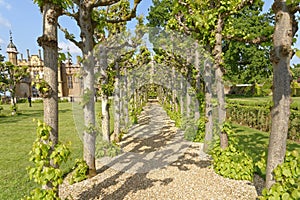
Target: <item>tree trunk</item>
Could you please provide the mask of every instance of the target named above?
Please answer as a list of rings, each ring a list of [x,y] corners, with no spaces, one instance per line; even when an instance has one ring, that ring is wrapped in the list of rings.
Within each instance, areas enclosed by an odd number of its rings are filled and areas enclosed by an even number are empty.
[[[57,28],[58,18],[61,14],[61,8],[55,4],[49,3],[45,3],[42,8],[43,12],[43,35],[37,39],[39,44],[43,49],[44,53],[44,77],[45,82],[49,85],[50,89],[49,93],[44,96],[44,121],[47,125],[51,127],[50,138],[52,144],[51,151],[53,151],[56,144],[58,144],[58,51],[57,32]],[[51,166],[56,168],[58,167],[51,159],[50,164]],[[46,188],[51,188],[53,187],[52,183],[47,183]]]
[[[184,116],[184,97],[185,93],[184,80],[183,74],[181,74],[180,81],[180,89],[181,93],[180,96],[180,110],[181,116]]]
[[[219,126],[223,126],[222,125],[225,121],[226,117],[225,100],[224,90],[223,77],[223,73],[221,63],[223,63],[222,54],[222,32],[224,24],[221,14],[219,14],[215,35],[216,40],[213,52],[214,57],[215,61],[214,65],[216,82],[217,82],[217,88],[218,108],[218,116]],[[228,145],[228,137],[227,133],[220,131],[220,144],[222,149],[226,148]]]
[[[128,87],[129,89],[128,83],[127,68],[123,69],[125,70],[124,75],[124,116],[125,120],[124,118],[125,128],[127,129],[129,125],[129,114],[128,103],[130,99],[128,93]]]
[[[205,136],[203,149],[205,153],[209,151],[209,148],[213,138],[213,127],[212,108],[212,77],[211,68],[212,66],[209,60],[206,64],[205,62],[204,71],[205,91],[205,116],[207,121],[205,125]]]
[[[274,105],[271,112],[272,120],[271,132],[269,142],[266,175],[266,187],[269,188],[275,183],[273,172],[276,166],[284,162],[286,148],[286,144],[290,112],[290,86],[291,76],[289,72],[290,60],[292,55],[292,51],[291,47],[294,34],[297,27],[294,16],[290,11],[285,0],[276,0],[273,5],[273,8],[276,18],[275,30],[273,36],[273,40],[274,48],[271,52],[271,60],[273,64],[273,101]],[[296,25],[295,29],[293,29],[293,25]]]
[[[110,117],[109,112],[108,95],[106,94],[102,94],[102,130],[103,140],[109,142],[110,142]]]
[[[195,50],[196,48],[195,55],[195,62],[194,64],[197,71],[196,80],[196,85],[195,92],[196,90],[195,103],[195,112],[194,117],[195,115],[195,121],[198,121],[200,117],[199,102],[197,94],[200,92],[200,74],[199,57],[199,53],[198,44],[199,43],[195,42]]]
[[[95,144],[96,140],[95,121],[95,103],[94,99],[95,95],[95,87],[94,89],[95,82],[95,78],[94,71],[95,65],[93,53],[94,42],[92,28],[91,10],[91,6],[83,0],[81,0],[79,10],[79,24],[81,31],[80,35],[83,42],[82,50],[84,59],[83,64],[83,77],[84,99],[87,100],[83,106],[84,116],[84,123],[87,129],[84,133],[83,137],[84,149],[84,159],[89,167],[89,176],[91,177],[96,175],[95,158]]]
[[[176,71],[174,65],[172,68],[172,72],[171,87],[172,103],[172,111],[178,112],[177,111],[177,103],[176,99],[177,94],[176,91],[177,93],[176,86],[177,88],[176,83]]]
[[[103,90],[105,91],[102,90],[101,94],[101,98],[102,102],[101,101],[102,107],[102,139],[105,141],[110,142],[110,118],[109,109],[108,96],[107,91]],[[107,59],[107,50],[105,46],[104,45],[100,45],[101,50],[100,51],[100,56],[101,76],[101,87],[103,87],[108,84],[108,76],[107,72],[108,66]]]
[[[114,133],[113,140],[119,142],[120,124],[120,111],[121,113],[120,106],[120,85],[119,81],[120,72],[119,65],[117,62],[115,65],[116,74],[115,81],[115,86],[114,103]]]
[[[188,120],[190,120],[192,115],[191,112],[191,95],[189,93],[191,87],[190,84],[191,76],[191,72],[189,68],[188,71],[187,77],[186,90],[186,116]]]

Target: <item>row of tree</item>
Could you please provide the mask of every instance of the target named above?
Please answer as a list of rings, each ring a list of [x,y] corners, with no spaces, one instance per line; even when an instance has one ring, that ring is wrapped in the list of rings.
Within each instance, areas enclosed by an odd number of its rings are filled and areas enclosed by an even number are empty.
[[[297,30],[297,24],[294,16],[298,9],[298,5],[295,1],[288,3],[283,0],[275,0],[272,8],[275,14],[275,30],[270,24],[273,18],[265,14],[258,14],[257,9],[261,10],[263,2],[259,0],[255,1],[249,0],[201,1],[179,0],[154,0],[148,17],[149,25],[163,29],[172,29],[183,33],[195,39],[197,45],[203,46],[213,57],[212,62],[205,62],[204,75],[205,83],[202,88],[205,92],[206,110],[206,116],[208,120],[206,128],[206,141],[211,140],[212,129],[211,100],[211,84],[210,70],[215,70],[215,79],[217,84],[218,114],[219,124],[223,124],[226,116],[224,92],[224,78],[238,80],[238,76],[243,77],[243,81],[254,82],[260,76],[259,82],[271,75],[270,64],[266,53],[272,48],[270,57],[273,65],[273,96],[274,106],[272,110],[273,123],[270,139],[267,173],[267,188],[274,182],[272,172],[277,165],[283,161],[285,153],[289,113],[290,95],[290,84],[289,63],[293,52],[291,48],[294,36]],[[43,35],[38,38],[39,45],[43,47],[45,68],[44,72],[47,92],[44,96],[44,120],[51,128],[51,134],[50,139],[53,143],[53,149],[58,141],[58,89],[57,85],[58,53],[57,31],[59,27],[64,33],[66,37],[82,50],[82,73],[84,92],[83,97],[84,123],[86,128],[83,135],[84,149],[84,159],[89,167],[89,176],[96,175],[95,158],[96,125],[95,120],[95,83],[100,82],[102,109],[102,135],[105,140],[110,141],[108,91],[105,87],[108,83],[109,53],[123,45],[132,46],[137,44],[124,41],[124,44],[114,44],[110,38],[121,33],[125,33],[126,27],[126,21],[136,17],[136,9],[141,0],[135,0],[133,6],[126,0],[98,0],[94,1],[74,0],[63,1],[57,0],[35,0],[43,14]],[[198,69],[199,61],[195,59],[193,65],[187,56],[187,62],[180,65],[180,69],[185,75],[189,82],[194,83],[195,90],[199,92],[201,83]],[[63,15],[68,16],[76,22],[80,30],[80,39],[76,40],[75,36],[59,24],[58,18]],[[133,54],[130,50],[126,52],[117,52],[121,55],[113,62],[114,69],[119,75],[120,71],[119,62],[123,54]],[[221,145],[225,149],[228,144],[228,135],[224,132],[220,132]],[[156,54],[167,56],[176,60],[176,55],[156,49]],[[159,30],[149,39],[155,44],[154,38],[160,34]],[[270,44],[270,36],[273,32],[273,48]],[[97,61],[94,50],[95,46],[100,59]],[[252,70],[264,72],[259,76]],[[114,137],[117,138],[119,130],[115,131]],[[95,72],[98,66],[99,77]],[[109,45],[102,45],[109,40]],[[197,69],[194,75],[193,67]],[[259,68],[253,70],[253,66]],[[129,60],[130,56],[124,60]]]
[[[82,71],[81,75],[83,79],[83,100],[84,120],[85,130],[83,134],[84,152],[83,156],[89,168],[89,176],[96,176],[95,157],[96,126],[95,121],[95,103],[94,99],[95,95],[96,74],[95,76],[96,60],[94,54],[94,49],[97,44],[101,54],[100,67],[100,77],[102,86],[107,83],[107,75],[106,71],[108,67],[106,56],[106,48],[100,45],[112,35],[118,33],[124,29],[126,21],[130,20],[136,16],[136,9],[141,0],[135,0],[131,9],[129,1],[125,0],[98,0],[94,1],[76,0],[46,0],[48,1],[39,0],[33,1],[38,4],[43,16],[43,35],[38,38],[38,43],[43,49],[44,53],[45,77],[46,87],[49,88],[47,95],[44,95],[44,122],[51,127],[50,139],[52,142],[52,149],[58,142],[58,88],[57,84],[58,56],[58,43],[57,32],[59,27],[64,32],[67,39],[68,39],[81,49],[82,53]],[[63,15],[68,16],[76,22],[80,30],[80,39],[77,41],[74,34],[68,32],[68,30],[60,26],[58,18]],[[104,131],[103,135],[107,135],[109,122],[107,101],[108,97],[106,92],[102,90],[102,105],[103,115],[102,126]]]
[[[295,34],[298,28],[297,22],[295,18],[295,13],[299,11],[299,1],[295,1],[275,0],[272,7],[272,12],[268,14],[261,14],[263,1],[244,0],[206,1],[174,0],[154,0],[148,18],[149,24],[163,30],[170,29],[182,32],[195,38],[213,57],[213,63],[206,68],[215,70],[215,78],[217,85],[218,113],[219,124],[223,124],[226,116],[224,92],[224,80],[229,80],[237,84],[239,79],[245,83],[262,83],[269,78],[273,74],[273,98],[274,105],[272,109],[272,127],[268,155],[266,183],[268,189],[274,182],[273,171],[276,166],[284,161],[290,109],[290,84],[291,80],[290,71],[290,60],[293,55],[292,45]],[[205,86],[206,117],[208,120],[206,128],[206,135],[212,132],[211,101],[211,87],[209,84]],[[222,149],[228,146],[228,137],[225,132],[220,132],[221,145]],[[211,82],[206,79],[206,84]],[[270,38],[273,33],[273,40]]]

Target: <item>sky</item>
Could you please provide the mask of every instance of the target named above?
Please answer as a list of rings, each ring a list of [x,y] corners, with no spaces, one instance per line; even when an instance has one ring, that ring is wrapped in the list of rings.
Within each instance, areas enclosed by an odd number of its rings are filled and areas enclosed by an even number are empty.
[[[19,53],[24,55],[24,58],[27,58],[27,49],[29,49],[31,55],[38,55],[38,50],[43,48],[38,46],[37,42],[37,38],[42,35],[42,16],[39,7],[33,3],[33,0],[0,0],[0,46],[2,50],[0,50],[1,54],[7,57],[6,48],[10,41],[10,30],[12,33],[13,43],[15,44]],[[74,55],[81,55],[80,51],[75,45],[68,41],[64,39],[64,35],[59,30],[59,47],[63,49],[62,51],[65,52],[69,49],[70,53]],[[78,35],[79,31],[76,24],[71,20],[64,16],[59,18],[60,23],[65,27],[71,32]],[[152,0],[142,0],[137,9],[137,14],[146,16],[149,8],[152,4]]]
[[[42,16],[40,11],[37,5],[33,3],[33,0],[0,0],[0,46],[1,48],[0,53],[5,56],[7,56],[6,52],[6,48],[9,42],[10,36],[9,32],[12,31],[13,42],[16,46],[19,53],[24,55],[24,58],[27,58],[27,49],[29,49],[31,55],[38,55],[38,50],[41,49],[36,42],[38,37],[42,35]],[[70,53],[74,55],[81,55],[80,50],[76,47],[70,42],[64,39],[64,35],[59,31],[59,47],[63,49],[62,51],[65,52],[69,49]],[[68,27],[69,31],[73,33],[78,35],[79,31],[77,25],[66,17],[60,17],[60,22],[63,26]],[[152,0],[142,0],[137,10],[137,14],[147,16],[148,9],[152,4]],[[264,10],[269,10],[273,1],[269,0],[265,0]],[[294,57],[292,63],[300,63],[300,59]],[[296,46],[300,49],[300,40]]]

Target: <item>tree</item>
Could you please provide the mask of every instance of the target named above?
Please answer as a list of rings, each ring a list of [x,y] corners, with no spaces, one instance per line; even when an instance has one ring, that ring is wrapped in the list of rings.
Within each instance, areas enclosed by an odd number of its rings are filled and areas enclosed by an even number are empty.
[[[5,57],[5,55],[4,57],[1,53],[0,56],[0,62],[3,62]],[[2,50],[0,45],[0,52]]]
[[[80,35],[81,41],[76,41],[75,37],[66,30],[68,29],[60,28],[65,34],[66,38],[68,39],[81,49],[83,58],[83,88],[84,92],[83,97],[84,122],[86,129],[83,135],[84,151],[84,159],[89,167],[89,173],[90,177],[96,175],[95,158],[95,143],[96,139],[95,116],[95,103],[94,99],[95,95],[95,87],[94,89],[95,81],[95,62],[93,50],[97,43],[99,43],[105,40],[105,27],[106,23],[115,24],[125,22],[135,17],[137,7],[141,0],[134,1],[134,5],[129,13],[121,9],[117,12],[122,13],[122,15],[111,15],[116,10],[113,10],[111,14],[109,7],[119,2],[120,8],[127,5],[128,0],[111,0],[103,1],[99,0],[93,1],[77,0],[73,0],[73,8],[70,13],[65,9],[64,14],[74,19],[77,23],[80,29]],[[107,115],[108,106],[104,106],[105,115]],[[108,8],[107,12],[103,12],[104,8]],[[102,15],[98,15],[101,14],[97,10],[102,10]],[[110,119],[107,117],[106,122]],[[104,127],[109,129],[107,125]],[[104,68],[107,66],[100,66]]]
[[[269,13],[265,13],[261,14],[263,5],[263,1],[257,1],[250,6],[244,8],[238,13],[230,17],[224,28],[226,33],[224,36],[225,39],[223,44],[224,58],[224,67],[226,72],[223,78],[233,84],[248,83],[255,83],[262,84],[268,80],[272,73],[272,66],[269,57],[269,53],[271,49],[271,36],[275,28],[271,25],[273,21]]]
[[[193,37],[204,46],[206,50],[212,54],[214,59],[213,68],[215,71],[215,77],[217,84],[218,107],[219,123],[221,126],[225,120],[226,115],[224,94],[223,73],[224,73],[223,64],[222,48],[224,32],[224,27],[230,17],[235,14],[248,5],[253,3],[253,0],[242,0],[234,1],[236,0],[216,1],[200,1],[178,0],[172,1],[171,11],[166,12],[166,16],[170,16],[168,12],[171,12],[171,16],[167,23],[168,27],[185,33]],[[220,135],[222,148],[225,148],[228,144],[228,138],[226,133],[221,132]],[[209,96],[208,94],[207,97],[206,106],[210,106],[212,102],[208,102]],[[207,109],[206,118],[211,119],[209,116],[209,109]],[[212,134],[212,130],[206,130],[206,134]],[[161,0],[161,4],[169,1]],[[153,20],[154,24],[160,23]],[[159,10],[158,14],[163,11]]]
[[[57,39],[58,17],[62,14],[62,10],[67,8],[70,2],[61,0],[34,0],[34,3],[37,3],[42,13],[43,17],[43,35],[38,38],[38,44],[43,48],[44,56],[44,80],[40,83],[38,83],[41,88],[42,94],[41,94],[44,98],[44,122],[51,128],[50,134],[49,141],[44,141],[47,142],[51,141],[52,143],[50,152],[55,150],[54,149],[58,142],[58,43]],[[50,165],[57,168],[58,167],[54,160],[50,160]],[[54,187],[50,181],[45,185],[50,189]]]
[[[1,67],[1,69],[2,69],[0,72],[0,92],[5,94],[6,93],[6,89],[5,85],[6,87],[5,80],[5,75],[4,71],[2,71],[4,68]],[[0,64],[2,67],[3,63],[1,62],[3,62],[5,57],[0,54]],[[1,47],[0,45],[0,50],[2,50]]]
[[[294,64],[292,68],[291,69],[291,70],[293,74],[293,79],[296,80],[299,78],[300,78],[300,64]]]
[[[3,92],[6,92],[6,88],[10,92],[12,100],[13,109],[16,109],[16,91],[18,84],[20,84],[23,79],[29,76],[29,74],[27,71],[28,66],[16,66],[11,63],[12,62],[8,62],[2,63],[1,61],[0,66],[0,88],[3,88]]]
[[[290,103],[291,95],[290,84],[291,80],[290,67],[290,60],[293,55],[293,51],[291,47],[293,43],[293,39],[298,29],[298,23],[296,19],[295,13],[299,11],[299,1],[275,0],[272,7],[275,14],[275,30],[273,36],[273,48],[270,54],[270,56],[273,66],[273,106],[271,111],[272,123],[268,151],[268,155],[266,173],[266,187],[269,189],[275,182],[273,172],[277,165],[283,163],[285,157],[289,118],[290,114]]]

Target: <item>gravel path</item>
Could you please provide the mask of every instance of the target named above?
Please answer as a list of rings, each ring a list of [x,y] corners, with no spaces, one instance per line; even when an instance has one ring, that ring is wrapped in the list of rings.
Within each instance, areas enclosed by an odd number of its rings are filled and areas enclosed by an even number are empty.
[[[200,150],[203,144],[188,142],[183,139],[183,132],[176,128],[163,109],[156,103],[149,103],[144,109],[139,119],[139,124],[133,126],[125,136],[120,144],[124,153],[114,158],[104,158],[97,161],[98,175],[90,179],[71,185],[66,182],[60,187],[60,194],[61,198],[84,200],[91,199],[116,200],[126,199],[129,200],[169,200],[180,200],[184,199],[191,200],[200,200],[204,199],[215,200],[221,200],[225,199],[232,200],[239,199],[244,200],[257,199],[257,191],[260,191],[263,183],[258,177],[255,178],[256,188],[250,181],[239,181],[227,179],[215,174],[212,168],[210,160],[205,158],[204,154]]]

